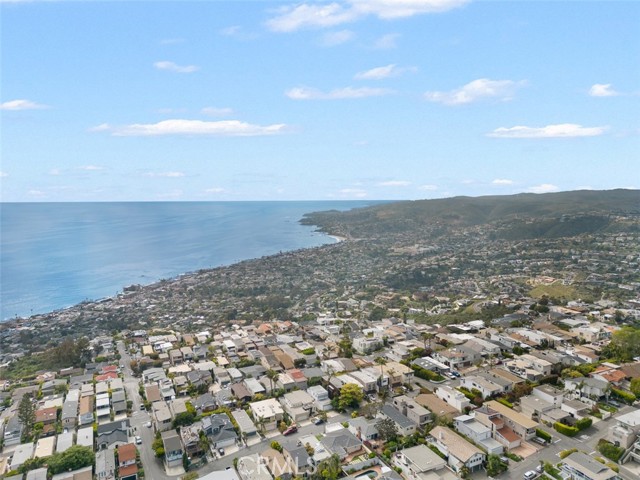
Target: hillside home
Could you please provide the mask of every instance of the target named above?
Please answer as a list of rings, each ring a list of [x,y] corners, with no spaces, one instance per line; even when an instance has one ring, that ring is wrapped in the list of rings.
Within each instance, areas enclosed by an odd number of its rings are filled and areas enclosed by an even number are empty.
[[[406,476],[406,478],[419,479],[433,471],[437,478],[442,478],[440,472],[446,465],[446,461],[439,456],[425,445],[418,445],[413,447],[404,449],[392,458],[394,466],[402,469]]]
[[[392,402],[395,408],[401,413],[414,423],[421,427],[425,426],[432,418],[431,412],[416,402],[413,398],[402,395],[393,398]]]
[[[528,440],[534,437],[536,428],[538,428],[539,424],[524,415],[505,406],[496,401],[492,400],[485,404],[488,408],[497,412],[501,415],[505,425],[509,427],[523,440]]]
[[[314,398],[315,404],[315,409],[319,411],[327,411],[333,409],[329,395],[328,391],[320,385],[317,385],[310,387],[306,390],[309,395]]]
[[[378,415],[383,418],[385,417],[394,422],[399,435],[404,436],[411,435],[416,432],[417,424],[411,420],[393,405],[386,402],[382,407]]]
[[[284,411],[280,403],[275,399],[273,398],[251,403],[250,406],[253,416],[258,427],[264,431],[276,430],[278,422],[282,420],[284,415]]]
[[[376,440],[378,437],[378,431],[375,425],[377,420],[373,419],[370,420],[360,416],[350,420],[349,423],[348,430],[352,433],[359,439],[363,441],[367,441],[371,442]]]
[[[343,461],[349,456],[361,452],[363,449],[361,440],[356,437],[353,433],[344,428],[340,428],[335,430],[327,432],[320,442],[329,454],[336,454]]]
[[[456,409],[456,410],[460,412],[464,412],[465,408],[470,407],[471,403],[467,397],[459,391],[451,387],[446,385],[441,386],[437,387],[434,393],[439,398]]]
[[[96,452],[95,457],[95,473],[97,480],[115,480],[116,469],[115,462],[115,449],[107,449]]]
[[[635,410],[615,418],[616,423],[610,427],[607,437],[608,440],[616,445],[627,449],[632,446],[640,434],[640,410]]]
[[[477,471],[481,469],[486,458],[486,454],[459,435],[446,427],[436,426],[431,430],[427,440],[429,444],[436,446],[447,458],[448,465],[458,474],[464,466],[472,472]]]
[[[573,453],[561,460],[559,466],[564,478],[574,478],[584,480],[619,480],[620,478],[613,470],[586,454],[579,451]]]
[[[454,418],[454,423],[456,430],[478,444],[485,448],[488,454],[502,454],[504,450],[502,444],[493,439],[492,436],[491,428],[481,423],[471,416],[467,415],[462,415]]]
[[[280,401],[285,411],[294,422],[300,422],[309,418],[312,411],[314,411],[315,401],[313,397],[303,390],[299,390],[284,394]]]
[[[461,377],[460,385],[470,390],[477,389],[481,394],[483,399],[496,396],[504,392],[503,387],[497,383],[483,377],[474,375]]]
[[[576,399],[588,404],[593,405],[610,391],[609,383],[603,380],[589,377],[580,377],[576,378],[569,378],[565,379],[565,392],[574,399]]]
[[[183,449],[180,437],[175,430],[169,430],[161,433],[161,436],[165,453],[164,462],[166,468],[173,468],[182,466]]]
[[[136,446],[132,443],[122,445],[117,448],[118,464],[118,476],[120,480],[136,480],[137,478],[138,468],[136,462]]]

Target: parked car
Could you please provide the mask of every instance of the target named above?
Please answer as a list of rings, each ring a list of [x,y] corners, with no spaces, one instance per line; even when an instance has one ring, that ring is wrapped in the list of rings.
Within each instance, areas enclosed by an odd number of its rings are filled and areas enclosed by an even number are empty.
[[[542,465],[538,465],[535,470],[536,470],[537,473],[541,473],[543,472],[543,468]]]
[[[135,439],[135,444],[139,445],[142,444],[142,438],[140,436],[136,436]]]
[[[297,425],[293,424],[286,429],[284,430],[283,435],[286,436],[297,432],[298,430],[298,429]]]
[[[523,477],[525,480],[529,480],[534,479],[537,475],[537,473],[535,471],[531,470],[532,471],[527,471],[523,476]]]
[[[312,416],[311,421],[314,425],[318,425],[323,423],[323,422],[322,418],[318,417],[313,417]]]
[[[146,422],[145,426],[148,428],[151,428],[152,426],[152,425],[151,421],[147,421],[149,422]]]
[[[533,436],[532,441],[541,445],[546,445],[546,441],[543,439],[539,437],[534,437]]]
[[[507,465],[509,464],[509,458],[505,456],[501,456],[500,459],[501,462]]]
[[[218,452],[220,456],[224,456],[225,452],[225,451],[221,446],[219,449],[218,447]]]

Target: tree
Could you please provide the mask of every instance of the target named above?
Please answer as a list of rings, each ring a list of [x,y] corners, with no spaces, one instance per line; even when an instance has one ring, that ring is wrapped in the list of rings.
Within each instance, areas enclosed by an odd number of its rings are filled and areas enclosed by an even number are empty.
[[[62,453],[56,453],[48,458],[49,474],[55,474],[75,470],[95,464],[95,455],[92,448],[78,445],[74,445]]]
[[[422,332],[421,335],[420,335],[424,343],[424,349],[430,351],[432,350],[431,340],[434,338],[434,334],[429,332]],[[428,349],[427,346],[427,341],[428,343]]]
[[[32,431],[35,420],[35,407],[33,402],[31,393],[26,393],[22,398],[19,405],[18,410],[18,417],[20,421],[23,426],[23,437],[29,437]]]
[[[348,383],[343,385],[340,392],[338,403],[340,409],[344,409],[348,407],[357,408],[364,397],[363,389],[358,385],[353,383]]]
[[[316,471],[309,476],[310,480],[335,480],[342,473],[341,468],[341,461],[339,456],[335,454],[328,458],[320,462],[317,467]]]
[[[395,441],[398,435],[398,431],[395,422],[388,418],[384,418],[376,422],[375,426],[378,432],[379,437],[383,440],[388,441]]]
[[[181,412],[176,415],[173,421],[173,428],[175,428],[183,426],[187,426],[193,424],[196,418],[196,416],[191,412],[187,411],[185,412]]]
[[[270,369],[266,371],[266,375],[270,382],[270,386],[271,388],[270,393],[273,393],[274,389],[274,383],[278,381],[279,375],[275,370]]]
[[[501,461],[499,455],[492,454],[488,456],[486,467],[487,475],[494,477],[498,475],[507,469],[507,465],[506,465]]]
[[[636,377],[631,380],[630,391],[636,395],[636,397],[640,398],[640,377]]]
[[[625,326],[613,333],[610,343],[602,349],[602,357],[609,358],[620,362],[631,361],[635,357],[640,355],[640,329],[629,326]]]
[[[339,350],[340,356],[347,358],[351,358],[353,355],[353,348],[352,341],[349,336],[345,334],[342,338],[338,343]]]
[[[387,360],[383,357],[377,356],[374,360],[376,364],[380,365],[380,369],[379,386],[381,386],[383,381],[384,373],[383,367],[387,362]]]
[[[281,453],[283,449],[283,448],[280,443],[276,441],[272,441],[270,445],[272,449],[273,449]]]

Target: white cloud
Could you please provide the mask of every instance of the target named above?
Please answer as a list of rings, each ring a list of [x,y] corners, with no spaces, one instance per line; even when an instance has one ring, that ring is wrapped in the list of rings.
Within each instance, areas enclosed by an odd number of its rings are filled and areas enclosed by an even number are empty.
[[[511,99],[516,89],[526,82],[516,82],[509,80],[494,80],[482,78],[473,81],[459,88],[447,92],[439,91],[431,91],[424,94],[426,100],[452,106],[467,104],[486,98],[497,98],[504,101]]]
[[[286,124],[276,124],[265,126],[256,125],[235,120],[219,121],[208,121],[177,119],[171,119],[152,124],[135,124],[120,126],[111,126],[105,123],[89,130],[94,131],[109,131],[114,136],[163,136],[167,135],[208,136],[259,136],[283,133],[287,130]]]
[[[87,171],[97,171],[104,170],[104,167],[95,165],[84,165],[86,166],[82,166],[78,167],[79,169]]]
[[[158,61],[153,64],[156,69],[160,70],[164,70],[179,73],[192,73],[198,71],[200,67],[193,65],[180,66],[173,62],[169,61]]]
[[[51,108],[47,105],[41,104],[28,100],[24,99],[18,99],[9,101],[0,104],[0,110],[13,111],[29,110],[44,109]]]
[[[387,181],[378,183],[378,186],[389,187],[402,187],[411,185],[411,182],[407,181],[395,180],[391,181]]]
[[[46,196],[46,193],[40,190],[32,189],[28,191],[27,190],[27,195],[31,196],[32,197],[42,198]]]
[[[555,192],[559,191],[559,187],[555,185],[551,184],[540,184],[542,185],[533,186],[526,190],[531,193],[538,193],[536,194],[545,193]]]
[[[215,194],[224,193],[226,190],[224,188],[218,187],[214,187],[205,190],[204,193],[209,194]]]
[[[376,80],[399,76],[400,75],[407,71],[415,71],[415,68],[404,68],[398,67],[394,64],[389,64],[389,65],[373,68],[369,70],[357,73],[354,78],[360,80]]]
[[[497,138],[564,138],[600,136],[609,128],[607,126],[591,127],[586,127],[576,124],[556,124],[554,125],[548,125],[544,127],[529,127],[525,126],[503,127],[497,128],[486,136]]]
[[[616,96],[620,94],[612,88],[611,84],[594,84],[589,91],[589,95],[595,97],[605,97]]]
[[[225,108],[210,107],[206,107],[201,110],[201,113],[206,115],[213,116],[227,116],[233,114],[233,109],[225,107]]]
[[[148,172],[144,174],[145,176],[150,177],[156,177],[173,178],[177,178],[184,177],[186,173],[175,171],[171,171],[169,172]]]
[[[346,99],[373,97],[387,95],[394,92],[388,89],[360,87],[362,88],[347,87],[336,89],[329,92],[323,92],[317,89],[305,87],[295,87],[284,93],[290,98],[296,100],[323,100]]]
[[[339,191],[340,196],[347,197],[351,197],[362,198],[367,196],[367,192],[366,191],[362,189],[352,188],[344,188]]]
[[[8,173],[4,172],[5,171],[0,171],[0,178],[8,177],[9,176]]]
[[[425,185],[421,185],[419,188],[420,190],[433,191],[438,189],[438,186],[436,185],[431,184],[427,184]]]
[[[355,21],[370,15],[386,20],[413,16],[419,14],[443,12],[466,4],[470,0],[348,0],[343,2],[334,2],[327,4],[312,4],[306,3],[282,7],[275,11],[275,16],[266,22],[267,27],[272,31],[281,32],[290,32],[305,28],[327,28]]]
[[[329,32],[323,35],[320,43],[322,46],[331,47],[343,44],[353,39],[355,35],[352,31],[348,30],[340,30],[342,31]]]
[[[390,34],[386,34],[379,38],[374,42],[374,49],[385,50],[393,49],[397,47],[397,39],[400,38],[400,34],[394,33]]]
[[[513,180],[505,179],[494,179],[492,182],[493,185],[511,185],[514,183]]]
[[[178,199],[182,197],[184,193],[182,190],[178,189],[165,193],[159,194],[158,193],[157,198],[160,200],[165,200]]]

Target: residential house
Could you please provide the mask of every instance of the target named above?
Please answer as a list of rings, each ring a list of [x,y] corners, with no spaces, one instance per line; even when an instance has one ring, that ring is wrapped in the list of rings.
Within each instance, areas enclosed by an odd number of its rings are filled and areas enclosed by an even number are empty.
[[[442,386],[437,387],[434,393],[439,398],[453,407],[460,412],[464,412],[466,408],[471,406],[470,402],[464,394],[457,390],[449,386],[445,385],[440,385]]]
[[[486,454],[481,450],[447,427],[437,426],[431,430],[427,441],[438,448],[447,458],[447,463],[456,473],[460,473],[464,466],[472,473],[481,469],[486,458]]]
[[[267,449],[259,453],[261,463],[265,465],[271,473],[273,477],[285,480],[289,480],[293,477],[293,473],[283,454],[272,448],[267,448]]]
[[[78,445],[89,447],[92,449],[94,448],[94,431],[92,426],[87,426],[89,427],[79,428],[77,432],[76,443]]]
[[[115,480],[116,469],[115,462],[115,449],[107,449],[96,452],[95,459],[95,474],[97,480]]]
[[[257,434],[257,429],[255,425],[247,413],[247,412],[241,409],[238,409],[231,412],[232,416],[236,422],[243,438],[251,438]]]
[[[632,446],[640,434],[640,410],[635,410],[615,418],[616,423],[609,428],[607,439],[616,445],[626,449]]]
[[[481,376],[470,375],[470,376],[461,377],[460,386],[468,389],[469,390],[478,390],[484,399],[497,396],[503,392],[503,387],[497,383]]]
[[[23,425],[18,417],[17,413],[9,418],[5,426],[3,439],[5,448],[15,445],[20,444],[22,433],[24,429]]]
[[[78,421],[78,412],[80,395],[80,391],[77,389],[73,389],[68,392],[62,409],[61,420],[63,428],[71,429],[75,427]]]
[[[281,400],[281,403],[285,411],[294,422],[299,422],[308,419],[315,406],[315,400],[313,397],[303,390],[297,390],[284,394]]]
[[[173,468],[182,466],[183,449],[180,437],[175,430],[169,430],[161,433],[161,436],[165,453],[164,461],[166,468]]]
[[[202,418],[202,428],[209,439],[210,445],[216,448],[224,447],[235,444],[238,436],[232,423],[227,414],[223,413],[207,416]]]
[[[573,453],[561,460],[559,465],[562,474],[564,474],[564,478],[574,478],[582,480],[619,480],[620,478],[613,470],[583,452],[578,451]]]
[[[565,390],[573,398],[588,404],[593,405],[610,391],[610,386],[607,381],[589,377],[579,377],[577,378],[569,378],[565,379]]]
[[[192,425],[180,427],[179,432],[180,438],[184,451],[188,457],[194,457],[202,455],[204,453],[200,441],[200,433],[203,429],[204,419],[203,422],[197,422]],[[210,417],[203,417],[207,419]]]
[[[414,423],[421,427],[425,426],[431,419],[431,412],[416,402],[413,398],[402,395],[393,398],[392,402],[395,407],[399,411]]]
[[[127,443],[129,444],[122,445],[117,448],[118,460],[118,476],[120,480],[136,480],[137,478],[138,468],[136,462],[136,446],[132,443]]]
[[[510,427],[521,439],[528,440],[536,436],[535,431],[539,426],[539,424],[522,414],[496,401],[492,400],[485,403],[487,407],[501,414],[503,420],[506,426]]]
[[[353,347],[355,351],[362,355],[367,355],[379,349],[383,346],[383,342],[381,338],[362,336],[352,339]]]
[[[173,420],[171,412],[167,403],[161,400],[153,403],[152,406],[152,413],[151,413],[154,423],[156,431],[160,431],[161,432],[166,431],[172,428],[172,420]]]
[[[278,422],[284,418],[284,411],[280,403],[275,399],[273,398],[251,403],[250,408],[258,428],[264,431],[276,430]]]
[[[364,442],[365,441],[371,442],[376,440],[378,437],[378,431],[376,427],[376,420],[374,419],[369,420],[364,417],[360,416],[349,421],[348,430],[352,433],[359,439]]]
[[[313,468],[314,464],[305,447],[296,445],[286,445],[283,449],[282,453],[291,470],[295,476],[303,476]]]
[[[202,413],[214,410],[216,409],[217,405],[215,400],[211,393],[207,392],[199,396],[194,400],[192,400],[192,404],[198,413]]]
[[[471,348],[465,348],[464,344],[456,347],[441,351],[434,352],[432,356],[434,359],[452,369],[457,370],[465,368],[470,366],[477,362],[482,358],[480,354]]]
[[[34,458],[45,458],[50,456],[54,453],[54,449],[56,440],[55,437],[41,437],[37,440],[34,454]]]
[[[467,415],[462,415],[454,418],[454,423],[456,430],[484,448],[488,454],[503,454],[503,445],[496,441],[492,436],[491,428],[478,421],[474,417]]]
[[[272,476],[266,466],[261,463],[259,459],[258,460],[254,454],[249,456],[239,457],[236,466],[236,470],[241,480],[272,480]]]
[[[10,470],[16,470],[20,468],[24,463],[32,458],[34,453],[35,447],[35,443],[27,443],[23,444],[20,444],[14,449],[10,465]]]
[[[315,402],[315,409],[319,411],[327,411],[333,409],[329,395],[328,391],[320,385],[316,385],[310,387],[306,390],[309,395],[314,398]]]
[[[235,383],[231,385],[230,389],[234,397],[235,397],[242,402],[247,402],[251,400],[254,396],[250,390],[242,383]]]
[[[123,390],[113,391],[111,399],[112,404],[112,408],[114,415],[119,415],[127,412],[127,405],[125,393]]]
[[[96,445],[98,450],[120,446],[128,443],[130,425],[128,419],[117,421],[99,425],[98,424],[97,431]]]
[[[432,412],[434,416],[448,418],[450,421],[460,413],[457,409],[439,398],[433,394],[420,394],[415,397],[415,401],[420,405],[425,407]]]
[[[392,404],[386,403],[382,407],[378,415],[382,417],[385,417],[393,421],[397,429],[399,435],[404,436],[411,435],[416,432],[417,424],[411,420],[400,411]]]
[[[410,448],[406,448],[397,453],[393,458],[393,465],[402,469],[406,479],[420,479],[426,474],[430,472],[438,472],[438,476],[433,478],[442,478],[440,471],[446,466],[447,462],[425,445],[421,444]]]
[[[353,455],[363,450],[362,441],[355,436],[355,435],[345,428],[341,428],[327,432],[320,442],[329,454],[336,454],[343,462],[348,456]]]
[[[79,406],[78,425],[83,426],[92,424],[94,421],[94,398],[93,394],[85,396],[81,396]]]
[[[54,406],[50,408],[45,408],[36,410],[35,415],[35,423],[42,423],[43,426],[42,435],[46,436],[55,434],[55,426],[57,419],[57,410]]]
[[[73,445],[74,433],[73,431],[68,431],[58,434],[57,438],[56,447],[56,453],[62,453],[67,450]]]

